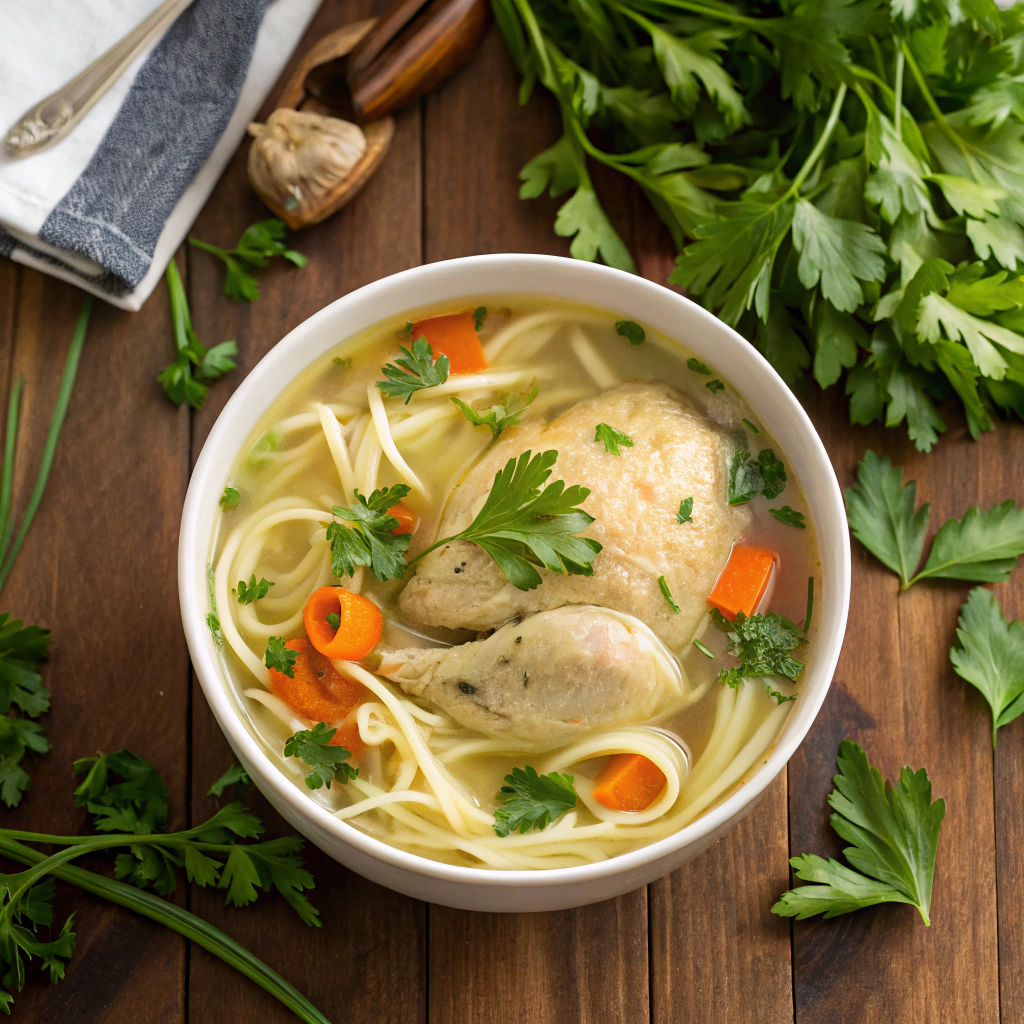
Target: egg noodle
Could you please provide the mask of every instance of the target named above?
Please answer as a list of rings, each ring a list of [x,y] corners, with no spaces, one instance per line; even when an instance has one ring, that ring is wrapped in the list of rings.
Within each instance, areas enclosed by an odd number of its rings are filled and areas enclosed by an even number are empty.
[[[708,740],[695,763],[684,741],[656,724],[599,729],[558,749],[539,751],[523,743],[475,733],[438,710],[428,709],[359,663],[333,661],[338,672],[364,686],[369,697],[339,726],[354,720],[366,749],[354,780],[308,793],[337,816],[402,849],[439,859],[501,869],[550,868],[596,862],[676,832],[724,797],[764,757],[788,714],[790,704],[776,705],[757,682],[732,689],[718,685],[709,670],[702,684],[692,684],[682,664],[694,649],[672,653],[639,619],[613,612],[654,654],[658,670],[673,681],[671,714],[699,701],[714,684],[714,712]],[[454,394],[467,403],[498,402],[501,394],[541,385],[527,419],[538,419],[621,382],[587,334],[608,325],[607,320],[574,310],[525,314],[498,328],[485,342],[488,371],[450,376],[446,383],[415,393],[407,404],[384,398],[371,380],[339,386],[334,401],[314,401],[269,429],[246,457],[246,471],[260,479],[260,508],[238,520],[225,537],[212,569],[213,592],[225,644],[254,682],[243,694],[281,724],[272,735],[249,715],[284,770],[301,784],[302,764],[283,757],[283,736],[312,726],[269,690],[270,675],[261,658],[269,637],[301,635],[305,600],[320,586],[336,585],[326,533],[332,506],[352,504],[356,491],[369,496],[384,474],[389,482],[405,482],[430,506],[439,505],[490,442],[489,432],[472,426],[449,399]],[[544,830],[500,837],[493,831],[494,816],[456,775],[494,759],[574,775],[578,805]],[[615,811],[594,800],[588,763],[619,752],[642,754],[663,772],[667,781],[660,795],[642,812]],[[241,604],[232,593],[234,583],[258,573],[265,559],[294,549],[302,552],[286,569],[274,568],[274,588],[256,604]],[[577,359],[577,372],[569,376],[538,360],[556,340]],[[366,347],[365,336],[338,348],[335,362]],[[360,567],[340,584],[358,594],[366,581]],[[283,543],[282,536],[304,538],[298,546]],[[310,472],[317,466],[334,467],[330,475]]]

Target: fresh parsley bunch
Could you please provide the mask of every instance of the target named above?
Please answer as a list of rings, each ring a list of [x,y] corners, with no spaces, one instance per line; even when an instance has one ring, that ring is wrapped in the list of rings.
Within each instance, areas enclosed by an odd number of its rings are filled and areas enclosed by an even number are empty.
[[[571,255],[633,271],[633,260],[600,204],[589,171],[595,162],[636,181],[668,228],[681,254],[671,279],[753,341],[791,385],[810,372],[823,389],[845,379],[852,423],[904,424],[919,449],[929,451],[946,425],[937,406],[954,396],[962,404],[972,434],[991,428],[993,412],[1024,417],[1024,223],[1024,113],[1019,87],[1024,68],[1024,12],[1018,5],[1002,12],[989,0],[961,4],[918,0],[738,0],[492,0],[495,16],[523,79],[520,97],[525,103],[538,82],[554,95],[562,117],[563,135],[522,169],[521,197],[567,196],[555,220],[555,233],[571,239]]]

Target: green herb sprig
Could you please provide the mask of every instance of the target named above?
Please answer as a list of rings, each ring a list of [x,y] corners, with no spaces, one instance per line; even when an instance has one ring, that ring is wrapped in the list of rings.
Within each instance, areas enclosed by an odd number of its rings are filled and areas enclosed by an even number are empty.
[[[388,380],[376,382],[376,386],[388,397],[403,398],[406,405],[417,391],[440,385],[447,381],[450,368],[448,357],[443,354],[434,359],[433,349],[424,337],[420,337],[413,342],[411,349],[399,345],[402,356],[380,368]]]
[[[284,746],[284,756],[302,760],[311,770],[304,778],[307,787],[313,791],[322,787],[330,788],[333,780],[344,784],[358,776],[359,770],[347,762],[352,753],[343,746],[332,746],[331,742],[337,731],[326,722],[319,722],[311,730],[302,730],[289,737]]]
[[[332,552],[332,572],[339,578],[353,575],[357,566],[367,567],[382,581],[400,578],[406,569],[405,555],[410,542],[410,534],[393,534],[400,525],[399,520],[387,511],[409,494],[410,486],[397,483],[389,488],[375,490],[367,497],[355,491],[356,502],[348,507],[333,506],[334,520],[327,526],[327,538]]]
[[[493,829],[498,836],[504,838],[518,830],[522,834],[534,829],[543,830],[553,821],[576,806],[577,798],[572,775],[555,772],[540,776],[532,766],[514,767],[511,773],[505,776],[505,783],[498,792],[498,800],[505,804],[495,811]]]
[[[504,430],[519,423],[522,416],[539,393],[539,386],[535,385],[528,391],[506,395],[502,403],[494,405],[482,411],[475,410],[460,398],[452,396],[451,400],[469,422],[475,426],[488,426],[492,435],[492,440],[496,440]]]

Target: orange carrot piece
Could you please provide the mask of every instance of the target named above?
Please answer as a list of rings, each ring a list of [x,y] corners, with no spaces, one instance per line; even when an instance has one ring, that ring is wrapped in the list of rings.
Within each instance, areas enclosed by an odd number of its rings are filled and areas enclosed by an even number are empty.
[[[323,587],[314,592],[307,601],[304,611],[304,624],[308,638],[317,651],[328,658],[347,660],[357,660],[367,655],[382,637],[383,619],[379,607],[367,598],[349,591],[342,587]],[[328,614],[339,616],[339,625],[336,629],[327,619]]]
[[[287,642],[285,646],[299,654],[294,664],[294,677],[289,677],[275,670],[270,670],[270,689],[299,715],[314,722],[324,721],[330,723],[341,720],[350,714],[366,695],[366,689],[358,683],[338,673],[329,660],[318,652],[307,639],[299,637]]]
[[[360,737],[357,723],[353,720],[344,723],[337,727],[335,734],[329,742],[329,746],[344,747],[350,751],[351,759],[354,760],[361,756],[366,746]]]
[[[432,348],[435,358],[442,353],[448,357],[451,373],[472,373],[487,369],[487,362],[471,316],[469,312],[432,317],[413,323],[412,339],[424,337]]]
[[[666,784],[666,776],[651,760],[642,755],[634,753],[619,753],[611,756],[608,761],[595,778],[594,799],[610,809],[618,811],[640,811],[645,809],[659,796]]]
[[[411,509],[403,503],[401,501],[388,509],[388,513],[399,520],[399,526],[392,531],[392,535],[410,534],[414,533],[419,523],[419,516]]]
[[[733,547],[728,560],[708,598],[708,602],[732,622],[741,610],[746,618],[755,612],[769,585],[774,568],[777,563],[777,555],[772,552],[755,547],[737,544]]]

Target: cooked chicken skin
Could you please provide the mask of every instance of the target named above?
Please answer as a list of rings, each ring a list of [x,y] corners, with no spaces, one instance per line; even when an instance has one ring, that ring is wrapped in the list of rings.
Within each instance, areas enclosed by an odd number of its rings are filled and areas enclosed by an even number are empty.
[[[647,624],[671,648],[678,651],[692,639],[707,609],[706,598],[749,519],[749,509],[726,505],[729,441],[690,401],[670,386],[653,383],[630,383],[580,402],[547,425],[532,424],[508,430],[455,489],[439,525],[439,536],[457,533],[472,521],[500,468],[526,450],[558,450],[554,474],[570,484],[581,484],[592,489],[583,506],[596,520],[584,534],[604,545],[595,561],[593,577],[561,575],[540,568],[543,583],[532,591],[520,591],[509,583],[485,551],[469,542],[455,542],[429,554],[419,563],[399,602],[408,619],[436,626],[485,630],[536,611],[575,604],[598,605],[630,614]],[[627,433],[634,443],[615,457],[594,436],[600,422]],[[692,522],[680,524],[676,518],[681,500],[693,497]],[[680,611],[675,614],[658,586],[662,575]]]
[[[417,647],[387,653],[377,672],[397,682],[406,692],[426,699],[469,728],[501,738],[516,739],[542,750],[560,746],[596,728],[646,721],[682,693],[682,679],[674,660],[653,634],[640,623],[606,609],[583,606],[566,606],[507,624],[485,639],[446,649]]]

